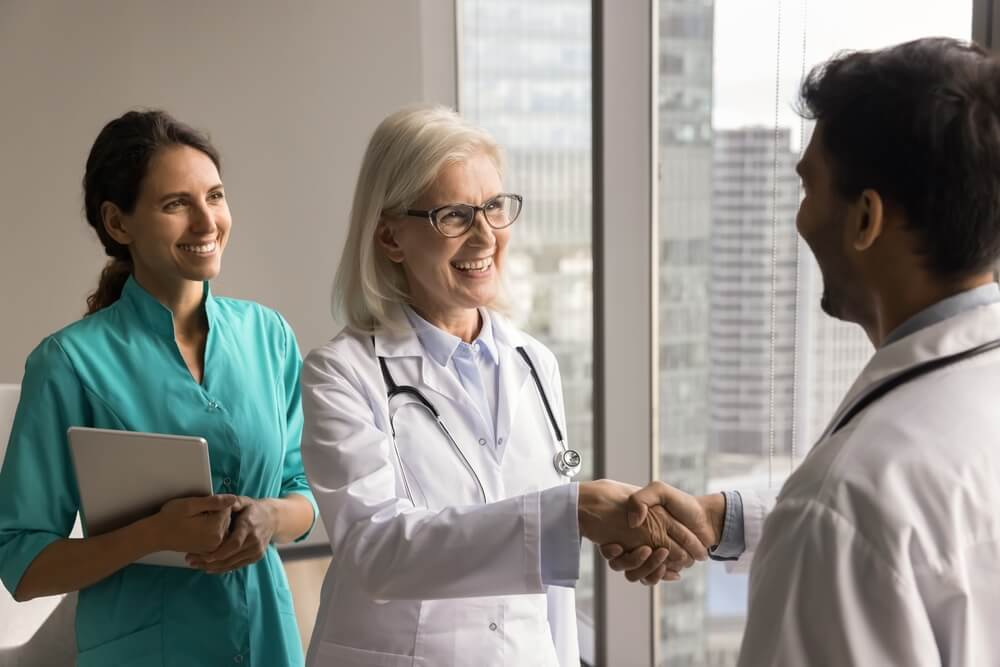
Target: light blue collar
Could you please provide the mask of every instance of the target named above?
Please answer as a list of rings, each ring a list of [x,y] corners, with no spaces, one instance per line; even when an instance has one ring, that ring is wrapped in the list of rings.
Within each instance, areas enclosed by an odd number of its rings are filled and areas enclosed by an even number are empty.
[[[172,312],[158,301],[135,280],[134,276],[130,275],[123,289],[120,302],[129,309],[143,322],[158,334],[173,340],[175,336]],[[217,316],[217,305],[211,293],[208,281],[203,281],[203,302],[209,327],[211,330]]]
[[[404,306],[403,310],[410,322],[421,344],[429,356],[442,367],[447,366],[452,357],[461,345],[465,344],[462,339],[447,332],[426,321],[409,306]],[[480,307],[479,312],[482,319],[482,326],[479,334],[474,342],[478,342],[485,356],[494,364],[499,363],[499,357],[491,318],[488,310]]]
[[[1000,302],[1000,286],[996,283],[990,283],[960,293],[938,302],[919,312],[905,321],[887,335],[882,344],[883,347],[932,325],[971,309]]]

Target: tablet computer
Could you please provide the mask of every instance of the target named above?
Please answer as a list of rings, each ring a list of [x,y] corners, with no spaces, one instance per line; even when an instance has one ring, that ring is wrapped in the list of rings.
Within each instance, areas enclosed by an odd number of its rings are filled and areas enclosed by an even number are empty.
[[[69,445],[77,479],[81,503],[80,514],[88,536],[96,536],[122,527],[156,513],[168,501],[176,498],[213,495],[212,481],[207,442],[204,438],[79,427],[70,427],[68,431]],[[181,552],[164,551],[151,554],[135,562],[153,565],[188,567]]]

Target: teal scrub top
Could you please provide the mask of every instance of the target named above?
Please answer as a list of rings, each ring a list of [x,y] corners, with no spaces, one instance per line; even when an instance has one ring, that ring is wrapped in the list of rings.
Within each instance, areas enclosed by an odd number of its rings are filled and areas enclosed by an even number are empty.
[[[28,357],[20,398],[0,478],[0,580],[13,593],[27,567],[47,545],[70,534],[80,502],[65,431],[70,425],[197,436],[208,441],[214,491],[262,498],[302,494],[317,508],[306,480],[300,454],[302,419],[299,382],[301,357],[292,331],[279,313],[251,302],[213,297],[206,282],[204,304],[209,326],[202,384],[195,383],[175,342],[172,314],[130,277],[119,301],[47,337]],[[237,571],[215,576],[183,568],[131,565],[79,593],[76,626],[79,667],[163,667],[231,664],[274,667],[304,663],[288,582],[273,544],[262,560]]]

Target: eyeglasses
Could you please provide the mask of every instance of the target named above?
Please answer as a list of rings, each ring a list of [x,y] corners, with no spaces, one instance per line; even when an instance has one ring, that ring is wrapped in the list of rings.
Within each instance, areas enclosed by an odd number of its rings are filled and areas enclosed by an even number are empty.
[[[427,218],[437,232],[446,237],[453,238],[464,235],[473,226],[477,212],[481,210],[488,225],[494,229],[503,229],[513,224],[521,212],[523,199],[519,194],[501,193],[484,202],[481,207],[468,204],[450,204],[427,210],[406,209],[404,213],[408,216]]]

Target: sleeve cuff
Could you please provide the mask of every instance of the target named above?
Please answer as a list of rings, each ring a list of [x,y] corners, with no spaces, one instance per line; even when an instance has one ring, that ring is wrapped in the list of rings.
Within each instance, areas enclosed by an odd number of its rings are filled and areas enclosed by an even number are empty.
[[[580,539],[578,519],[578,483],[570,483],[550,488],[540,494],[541,540],[541,549],[540,554],[542,583],[547,586],[574,587],[579,577],[580,563]]]
[[[309,502],[313,510],[313,515],[312,522],[307,530],[301,535],[294,539],[293,543],[301,542],[307,539],[316,525],[319,517],[319,509],[311,489],[292,488],[282,491],[282,497],[287,497],[288,495],[295,494],[305,497]]]
[[[65,537],[53,533],[37,531],[26,531],[14,537],[0,548],[0,579],[11,595],[14,595],[25,572],[38,555],[48,546]]]
[[[724,561],[737,560],[745,551],[744,511],[742,497],[738,491],[725,491],[721,493],[725,498],[726,509],[723,528],[719,544],[710,550],[710,556],[713,560]]]

